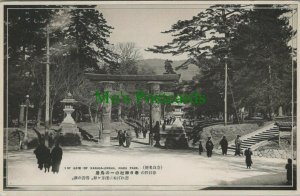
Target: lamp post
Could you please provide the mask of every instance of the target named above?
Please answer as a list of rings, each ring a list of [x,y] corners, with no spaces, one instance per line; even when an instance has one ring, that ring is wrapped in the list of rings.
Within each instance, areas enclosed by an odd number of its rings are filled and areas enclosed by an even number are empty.
[[[23,142],[23,148],[26,149],[27,149],[28,139],[28,108],[30,105],[29,95],[26,95],[25,105],[26,109],[25,124],[25,130]]]
[[[228,125],[227,124],[227,85],[228,87],[227,83],[228,79],[227,81],[227,69],[228,71],[227,64],[227,56],[226,54],[224,59],[225,61],[225,85],[224,89],[225,87],[224,92],[224,126]]]

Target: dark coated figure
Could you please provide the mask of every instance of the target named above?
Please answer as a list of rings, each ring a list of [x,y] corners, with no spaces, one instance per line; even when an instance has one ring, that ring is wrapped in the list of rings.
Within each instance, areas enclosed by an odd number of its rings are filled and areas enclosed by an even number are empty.
[[[117,138],[118,136],[119,146],[123,146],[123,131],[121,130],[118,131],[118,135]]]
[[[36,155],[38,166],[38,167],[41,171],[42,170],[44,166],[45,169],[45,172],[49,170],[51,162],[50,152],[49,148],[46,147],[44,141],[41,141],[40,143],[34,151],[35,156]]]
[[[293,174],[292,170],[293,166],[292,165],[292,158],[291,160],[289,157],[288,162],[285,167],[285,168],[287,171],[287,184],[292,184],[292,172]]]
[[[144,140],[146,137],[147,131],[147,127],[145,126],[142,130]]]
[[[124,145],[126,141],[126,137],[127,131],[126,130],[123,132],[122,132],[121,136],[123,143]]]
[[[160,128],[159,121],[156,121],[156,123],[154,127],[153,126],[154,139],[156,142],[154,146],[160,147],[161,146],[160,143],[159,144],[161,138],[160,137]]]
[[[246,158],[245,163],[246,161],[247,170],[248,168],[251,169],[251,166],[253,162],[252,161],[251,157],[253,153],[252,152],[250,148],[246,149],[248,150],[245,150],[244,154]]]
[[[130,147],[131,141],[131,137],[129,133],[127,131],[125,134],[126,146],[124,147]]]
[[[52,150],[51,152],[52,168],[52,172],[54,173],[58,173],[59,171],[60,166],[62,158],[63,153],[62,149],[59,145],[59,142],[56,142],[55,146]]]
[[[136,138],[139,138],[139,129],[138,128],[134,128],[136,136]]]
[[[199,141],[199,150],[198,148],[199,152],[199,154],[200,156],[203,151],[203,148],[202,143],[203,142]]]
[[[211,137],[208,137],[208,139],[206,143],[206,146],[207,156],[210,157],[212,156],[212,151],[214,147],[212,140],[211,142]]]
[[[228,143],[228,142],[225,136],[223,136],[223,137],[219,144],[220,144],[222,151],[222,155],[227,155]]]

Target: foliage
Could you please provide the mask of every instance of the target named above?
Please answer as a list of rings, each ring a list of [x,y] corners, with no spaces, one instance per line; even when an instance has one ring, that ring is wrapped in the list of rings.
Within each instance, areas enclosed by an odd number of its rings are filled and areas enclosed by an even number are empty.
[[[198,89],[206,94],[208,101],[206,105],[199,109],[215,115],[222,111],[224,95],[224,64],[228,63],[228,99],[229,113],[233,114],[237,114],[239,108],[245,107],[250,108],[269,116],[281,105],[288,109],[290,104],[291,85],[290,75],[291,65],[291,48],[287,45],[293,34],[293,32],[288,22],[287,13],[291,11],[286,5],[257,5],[253,6],[223,5],[216,5],[209,8],[195,16],[189,20],[179,21],[172,26],[170,30],[162,32],[171,34],[175,38],[165,45],[146,49],[155,53],[163,53],[176,55],[184,53],[188,54],[189,59],[174,70],[183,69],[187,69],[189,64],[193,63],[202,69],[199,76],[194,78],[197,82],[190,84],[192,89]]]
[[[79,85],[83,78],[82,71],[93,71],[106,72],[106,70],[113,69],[118,64],[114,61],[115,55],[108,47],[109,43],[107,39],[110,35],[112,27],[108,25],[102,14],[92,6],[65,6],[59,10],[57,6],[43,6],[50,9],[13,9],[4,9],[8,16],[7,21],[7,28],[9,36],[5,35],[8,39],[4,41],[8,48],[8,84],[8,92],[9,118],[18,118],[19,110],[19,106],[24,100],[25,95],[30,93],[31,101],[36,107],[36,112],[45,105],[45,80],[46,44],[47,28],[50,39],[50,111],[61,100],[67,91],[75,91]]]

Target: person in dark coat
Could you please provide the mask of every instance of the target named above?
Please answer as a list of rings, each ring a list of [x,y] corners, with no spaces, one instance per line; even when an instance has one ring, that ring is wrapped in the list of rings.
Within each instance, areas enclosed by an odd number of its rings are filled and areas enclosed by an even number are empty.
[[[245,150],[244,154],[246,158],[245,162],[246,161],[247,170],[248,168],[251,169],[252,162],[253,163],[251,158],[252,154],[252,152],[250,148],[246,149],[248,150]]]
[[[118,136],[119,146],[123,146],[123,131],[121,130],[118,131]]]
[[[129,133],[127,131],[125,137],[126,143],[126,147],[129,147],[131,143],[131,137]]]
[[[241,152],[241,145],[242,141],[240,139],[240,135],[237,135],[237,138],[235,140],[235,156],[238,155],[240,156]]]
[[[148,133],[149,125],[147,121],[145,123],[145,127],[143,129],[143,137],[145,140],[146,137],[147,131]]]
[[[156,123],[154,127],[153,126],[154,139],[156,142],[154,146],[158,146],[159,148],[160,144],[159,141],[160,143],[160,126],[158,121],[156,121]]]
[[[199,141],[199,154],[200,156],[203,151],[203,148],[202,143],[203,142]]]
[[[211,137],[208,137],[208,141],[206,142],[206,146],[207,156],[210,157],[212,156],[212,151],[214,146],[211,140]]]
[[[292,163],[292,159],[289,158],[288,160],[288,164],[286,164],[285,168],[287,171],[287,184],[292,184],[292,167],[293,169]]]
[[[123,147],[124,145],[124,144],[126,141],[126,135],[127,131],[125,130],[126,131],[122,132],[121,136],[123,143]]]
[[[222,153],[223,155],[227,155],[228,143],[228,142],[225,136],[223,136],[223,137],[219,144],[220,144],[220,145],[222,149]]]
[[[57,173],[59,172],[59,168],[61,163],[63,153],[62,149],[59,145],[59,142],[56,142],[55,147],[52,149],[51,153],[52,167],[52,171],[53,173]]]
[[[45,158],[44,167],[45,171],[44,169],[45,174],[47,171],[48,173],[51,165],[51,155],[50,150],[48,147],[47,150],[45,152]]]
[[[163,131],[165,131],[166,125],[165,121],[162,126]]]
[[[139,138],[139,129],[138,128],[134,128],[136,136],[136,138]]]
[[[40,142],[40,143],[34,151],[35,156],[36,155],[38,166],[39,169],[42,170],[44,166],[45,168],[45,173],[47,168],[48,169],[51,166],[49,165],[48,165],[50,157],[50,150],[45,146],[45,142],[43,141]]]

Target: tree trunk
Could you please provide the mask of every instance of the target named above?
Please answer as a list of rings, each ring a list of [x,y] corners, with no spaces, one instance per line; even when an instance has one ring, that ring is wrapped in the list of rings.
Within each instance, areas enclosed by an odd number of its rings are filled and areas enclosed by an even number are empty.
[[[39,127],[40,127],[42,112],[42,105],[39,105],[37,115],[37,122],[36,126]]]
[[[94,123],[93,120],[91,109],[91,106],[88,106],[88,110],[90,118],[90,122],[93,123]]]
[[[118,107],[118,121],[121,121],[122,105],[121,102]]]
[[[272,121],[273,118],[274,109],[273,106],[273,101],[272,94],[271,94],[273,89],[272,82],[272,76],[271,65],[268,66],[269,75],[269,79],[270,89],[268,97],[269,99],[269,107],[270,105],[269,110],[269,116]]]
[[[97,111],[94,118],[94,122],[97,123],[98,123],[98,115]]]
[[[52,118],[53,114],[52,116],[53,112],[53,104],[50,108],[49,113],[49,127],[53,126],[52,125]]]

